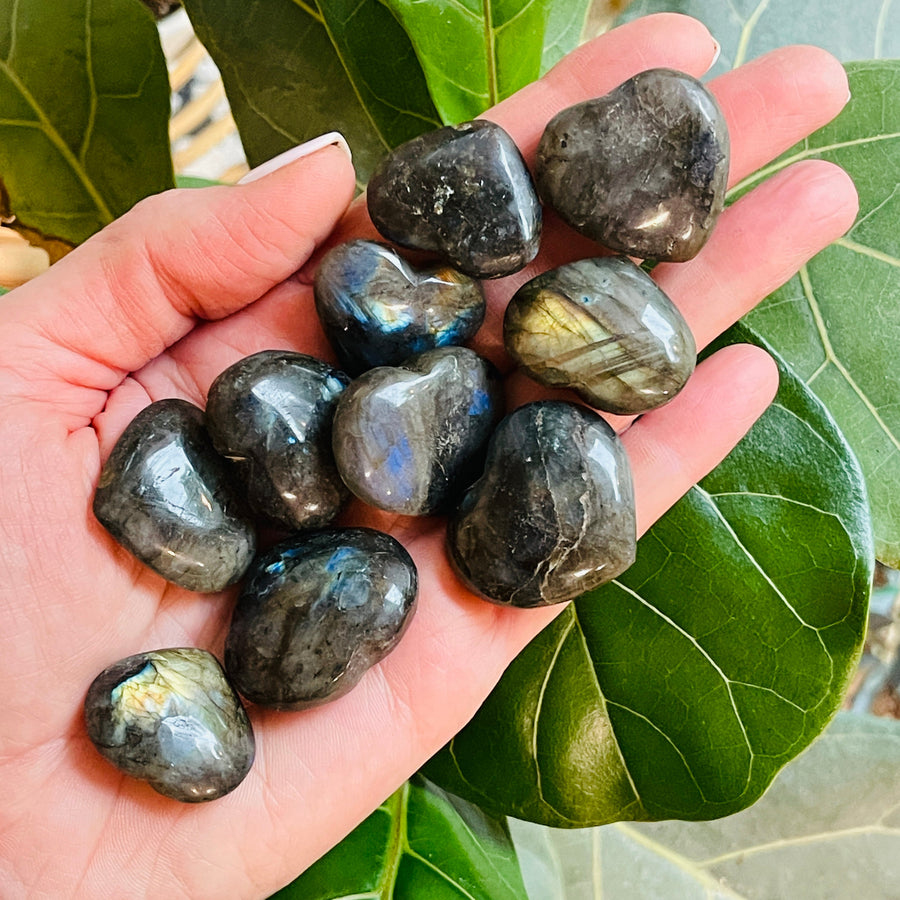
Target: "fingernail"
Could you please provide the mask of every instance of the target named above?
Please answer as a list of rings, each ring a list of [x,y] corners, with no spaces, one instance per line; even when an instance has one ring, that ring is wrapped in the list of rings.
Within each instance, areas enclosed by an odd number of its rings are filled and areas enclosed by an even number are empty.
[[[709,67],[711,69],[715,65],[719,58],[721,51],[721,46],[717,40],[713,37],[713,42],[715,46],[715,49],[713,57]]]
[[[850,101],[852,98],[852,93],[850,89],[848,87],[848,90],[844,105],[846,106]]]
[[[339,146],[352,162],[352,153],[346,140],[340,132],[334,131],[319,136],[286,151],[252,169],[239,180],[237,184],[246,184],[257,180],[299,159],[310,155],[327,146]]]

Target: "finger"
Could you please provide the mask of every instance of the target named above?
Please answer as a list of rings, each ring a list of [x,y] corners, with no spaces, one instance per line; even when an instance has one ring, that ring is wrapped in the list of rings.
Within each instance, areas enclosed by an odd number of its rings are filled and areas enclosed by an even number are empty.
[[[849,176],[841,169],[827,162],[810,160],[793,166],[760,185],[724,212],[709,241],[698,256],[688,264],[667,263],[656,266],[653,274],[659,285],[675,302],[691,327],[699,348],[703,347],[786,281],[811,258],[851,227],[858,209],[856,190]]]
[[[682,392],[670,403],[636,421],[622,436],[631,464],[634,478],[638,533],[642,534],[694,484],[720,463],[770,403],[778,387],[777,367],[769,355],[759,348],[747,345],[735,345],[723,349],[700,364]]]
[[[792,46],[778,49],[715,79],[709,85],[725,115],[731,137],[730,184],[736,183],[833,119],[849,101],[849,90],[846,72],[838,60],[822,49],[810,46]]]
[[[347,154],[331,145],[251,184],[172,192],[148,198],[37,279],[14,294],[15,302],[3,307],[6,327],[22,326],[66,352],[51,361],[63,360],[58,376],[84,385],[85,369],[77,363],[84,358],[102,366],[102,374],[91,368],[92,386],[107,390],[186,334],[198,319],[219,319],[247,305],[293,273],[329,233],[353,196],[355,177]]]

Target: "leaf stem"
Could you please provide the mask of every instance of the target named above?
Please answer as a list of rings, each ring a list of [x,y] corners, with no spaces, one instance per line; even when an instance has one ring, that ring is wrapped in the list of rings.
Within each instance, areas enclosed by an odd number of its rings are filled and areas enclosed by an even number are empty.
[[[492,107],[498,102],[499,94],[497,79],[495,41],[492,12],[492,0],[483,0],[485,51],[487,70],[488,106]]]

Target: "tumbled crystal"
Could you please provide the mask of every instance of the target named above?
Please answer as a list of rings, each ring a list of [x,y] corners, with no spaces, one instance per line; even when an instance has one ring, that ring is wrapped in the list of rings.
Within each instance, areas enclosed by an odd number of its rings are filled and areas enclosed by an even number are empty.
[[[617,576],[634,561],[636,544],[634,500],[630,468],[623,446],[607,423],[595,411],[562,401],[540,401],[520,407],[502,421],[491,439],[483,475],[469,490],[448,523],[447,543],[451,564],[468,587],[493,603],[521,607],[535,607],[567,601]]]
[[[541,197],[573,228],[610,248],[636,257],[684,262],[696,255],[705,243],[724,204],[729,162],[729,138],[725,119],[713,96],[701,83],[689,75],[669,69],[651,69],[633,77],[605,96],[583,102],[561,112],[549,122],[538,146],[535,177]]]
[[[215,657],[201,649],[181,648],[159,650],[130,656],[105,669],[91,684],[85,701],[84,714],[89,737],[101,754],[127,775],[147,781],[158,793],[183,802],[198,802],[216,799],[238,787],[253,763],[255,748],[252,729],[245,711]]]
[[[238,483],[242,485],[252,510],[291,529],[320,527],[332,521],[349,495],[337,471],[331,449],[331,423],[338,398],[350,380],[344,373],[313,357],[292,351],[266,350],[245,358],[219,374],[209,390],[205,420],[216,449],[235,464]]]
[[[192,591],[216,592],[240,579],[252,559],[256,542],[255,530],[232,491],[227,463],[215,451],[203,424],[203,412],[196,406],[180,399],[166,399],[150,404],[127,426],[102,470],[92,506],[98,520],[122,546],[169,581]]]
[[[365,528],[348,528],[294,535],[257,559],[250,570],[235,609],[226,643],[225,668],[242,695],[257,703],[284,710],[304,709],[338,698],[355,686],[366,671],[392,651],[412,618],[417,592],[417,572],[411,557],[401,545],[387,534]]]
[[[333,429],[335,457],[341,475],[354,494],[376,508],[409,515],[426,515],[442,510],[477,476],[486,443],[501,411],[502,400],[499,379],[493,366],[468,348],[451,347],[435,349],[411,358],[401,367],[382,367],[371,370],[352,383],[339,402]]]
[[[546,272],[521,286],[508,305],[504,321],[504,340],[509,355],[535,379],[548,386],[573,388],[582,398],[595,407],[617,414],[639,414],[668,402],[683,387],[695,366],[696,347],[691,330],[673,303],[642,269],[622,256],[580,260]]]
[[[367,186],[368,212],[375,226],[383,236],[402,246],[439,253],[462,272],[477,278],[500,277],[520,270],[537,255],[540,240],[541,208],[528,170],[512,138],[499,126],[483,119],[428,132],[401,145],[386,157],[373,174]]]
[[[322,259],[315,276],[315,303],[324,330],[344,369],[355,376],[377,366],[400,364],[412,355],[438,347],[461,344],[474,335],[484,319],[485,303],[480,285],[471,278],[446,266],[417,270],[387,245],[365,240],[356,240],[336,246]]]

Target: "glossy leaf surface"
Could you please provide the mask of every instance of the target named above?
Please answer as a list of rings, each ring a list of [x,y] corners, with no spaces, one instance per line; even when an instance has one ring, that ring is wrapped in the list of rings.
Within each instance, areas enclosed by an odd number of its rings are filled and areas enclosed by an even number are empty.
[[[900,565],[900,409],[900,370],[896,364],[900,335],[900,173],[900,62],[849,63],[853,100],[837,120],[791,150],[761,174],[769,174],[799,159],[823,158],[843,166],[854,178],[860,197],[860,214],[852,230],[802,268],[799,274],[752,312],[747,319],[782,355],[827,406],[859,458],[868,483],[878,558],[892,566]],[[738,188],[743,189],[759,181],[757,175]]]
[[[167,71],[152,15],[133,0],[110,0],[101,4],[83,0],[16,0],[0,10],[0,175],[7,191],[10,210],[22,224],[44,234],[78,244],[147,195],[170,188],[174,182],[168,137],[169,87]]]
[[[514,821],[509,824],[532,900],[568,900],[601,896],[606,900],[629,900],[636,897],[676,897],[680,900],[806,898],[841,900],[851,895],[868,900],[893,900],[900,878],[900,782],[895,775],[900,752],[900,722],[842,713],[805,754],[785,768],[767,793],[753,808],[716,822],[615,824],[594,829],[561,831]]]
[[[708,819],[733,813],[756,801],[781,767],[810,743],[834,714],[861,647],[872,568],[870,525],[864,485],[856,460],[818,400],[783,366],[778,398],[727,460],[675,505],[639,542],[636,564],[614,582],[577,600],[514,661],[475,718],[424,770],[441,785],[496,812],[553,825],[581,826],[625,819]],[[753,339],[747,329],[735,328],[729,340]]]
[[[498,99],[527,84],[580,41],[590,0],[506,0],[485,4],[477,2],[408,3],[398,0],[188,0],[184,2],[197,33],[218,64],[251,167],[315,135],[338,129],[349,139],[361,179],[365,181],[378,159],[391,148],[416,135],[448,123],[473,118]]]
[[[383,0],[397,17],[410,37],[423,67],[434,102],[445,122],[459,122],[472,118],[537,78],[566,52],[575,47],[581,36],[590,3],[583,0],[459,0],[452,2],[423,3],[416,0]]]
[[[274,896],[279,900],[406,900],[521,900],[526,893],[505,822],[493,819],[471,804],[445,793],[419,775],[396,792],[345,839],[287,887]]]
[[[251,167],[320,134],[339,129],[350,143],[358,171],[365,178],[386,150],[422,132],[438,127],[441,123],[427,90],[424,74],[408,39],[390,11],[377,0],[324,0],[320,3],[283,0],[189,0],[184,4],[197,33],[219,67],[238,129]]]

